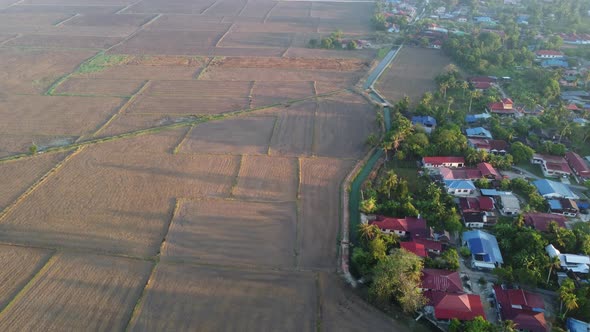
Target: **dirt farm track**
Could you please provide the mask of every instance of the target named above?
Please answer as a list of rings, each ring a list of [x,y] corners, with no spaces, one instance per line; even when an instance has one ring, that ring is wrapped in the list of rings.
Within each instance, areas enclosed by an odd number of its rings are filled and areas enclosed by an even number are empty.
[[[347,51],[307,49],[307,41],[341,29],[346,36],[362,38],[371,32],[372,3],[337,3],[306,1],[237,0],[0,0],[0,266],[0,331],[405,331],[409,328],[369,306],[337,276],[341,182],[368,150],[364,143],[369,134],[377,130],[374,107],[351,89],[367,72],[375,54],[371,50]]]

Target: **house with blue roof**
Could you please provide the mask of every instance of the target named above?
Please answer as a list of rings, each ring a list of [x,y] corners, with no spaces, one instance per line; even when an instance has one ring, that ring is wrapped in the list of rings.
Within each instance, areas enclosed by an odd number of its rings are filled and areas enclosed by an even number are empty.
[[[533,184],[537,189],[540,195],[547,199],[558,198],[575,199],[576,200],[580,198],[566,185],[560,182],[553,181],[545,179],[541,179],[533,182]]]
[[[477,16],[472,19],[476,22],[474,23],[495,23],[493,19],[491,17],[487,16]]]
[[[417,126],[415,125],[419,125],[421,126],[425,129],[426,133],[430,134],[436,127],[437,124],[436,119],[430,116],[413,116],[411,119],[412,125]]]
[[[551,67],[564,68],[569,68],[569,65],[567,61],[558,59],[548,59],[541,62],[541,66],[545,68]]]
[[[477,127],[473,128],[467,128],[466,131],[466,135],[467,137],[476,138],[486,138],[491,139],[493,138],[490,132],[486,129],[482,127]]]
[[[462,235],[462,241],[463,245],[468,247],[472,255],[471,264],[472,268],[483,269],[493,269],[502,265],[503,263],[503,259],[495,236],[480,230],[466,231]]]
[[[483,113],[479,114],[471,114],[466,116],[465,119],[466,122],[472,124],[470,123],[475,123],[479,121],[483,121],[486,120],[491,117],[491,115],[487,113]]]
[[[463,196],[472,194],[475,192],[476,188],[473,182],[469,180],[445,180],[445,186],[448,193],[454,195],[459,196]]]
[[[590,331],[590,323],[585,322],[569,317],[566,322],[568,332],[586,332]]]

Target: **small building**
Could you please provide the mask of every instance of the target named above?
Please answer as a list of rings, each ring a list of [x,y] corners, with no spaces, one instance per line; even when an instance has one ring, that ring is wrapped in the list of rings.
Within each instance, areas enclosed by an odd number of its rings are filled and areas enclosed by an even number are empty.
[[[463,294],[440,292],[430,292],[428,290],[425,294],[429,301],[428,306],[432,306],[434,313],[434,317],[438,320],[450,320],[454,318],[463,321],[467,321],[472,320],[479,316],[486,318],[480,296],[473,294]]]
[[[535,52],[535,54],[537,59],[561,59],[565,57],[564,53],[559,51],[551,50],[539,50]]]
[[[495,236],[480,230],[473,230],[462,233],[462,243],[469,248],[471,255],[471,267],[479,269],[493,269],[502,265],[503,263],[503,259]]]
[[[466,131],[466,136],[470,138],[484,138],[491,139],[493,138],[490,132],[486,129],[482,127],[476,127],[474,128],[467,128]]]
[[[463,287],[461,279],[458,272],[438,269],[425,268],[422,272],[422,287],[423,291],[434,291],[450,293],[463,293]]]
[[[493,19],[491,17],[485,16],[477,16],[472,19],[476,22],[474,23],[495,23]]]
[[[419,125],[423,127],[425,131],[429,134],[435,129],[437,124],[436,119],[430,116],[413,116],[411,120],[411,121],[414,126]]]
[[[566,160],[576,176],[577,176],[583,180],[587,180],[590,179],[590,168],[588,164],[581,156],[574,152],[570,151],[565,154],[565,160]]]
[[[569,65],[567,61],[558,59],[547,59],[549,60],[544,60],[541,62],[541,66],[545,68],[569,68]]]
[[[561,270],[562,269],[566,271],[570,270],[576,273],[588,274],[590,271],[590,258],[589,256],[569,254],[563,254],[550,243],[545,249],[550,258],[559,257]]]
[[[555,222],[558,226],[562,228],[566,228],[566,220],[567,220],[564,216],[545,213],[530,212],[524,214],[524,221],[526,225],[535,229],[541,232],[548,232],[550,223]]]
[[[482,178],[482,174],[480,170],[476,168],[467,168],[453,169],[445,167],[440,167],[439,172],[443,180],[470,180],[474,181]]]
[[[576,217],[579,212],[579,209],[577,204],[574,200],[562,198],[563,199],[551,199],[547,201],[549,205],[552,214],[562,215],[568,217]]]
[[[585,322],[569,317],[566,322],[567,331],[570,332],[586,332],[590,331],[590,323]]]
[[[425,246],[423,244],[415,242],[416,241],[410,241],[408,242],[401,242],[400,245],[401,248],[418,256],[423,258],[428,257]]]
[[[580,198],[570,190],[568,186],[562,183],[544,179],[540,179],[533,182],[533,183],[539,192],[540,195],[547,199],[556,198],[566,198],[576,200]]]
[[[520,213],[520,205],[519,201],[517,197],[511,193],[505,193],[499,196],[500,200],[499,205],[499,210],[502,215],[511,216],[516,215]]]
[[[464,196],[473,194],[475,192],[476,188],[472,181],[468,180],[445,180],[444,182],[448,193],[452,195],[459,196]]]
[[[509,98],[502,98],[500,102],[494,102],[487,105],[487,109],[490,113],[499,115],[500,116],[515,116],[518,112],[516,108],[514,106],[514,102]]]
[[[426,225],[426,221],[424,219],[411,217],[400,218],[396,218],[381,216],[377,216],[375,220],[368,222],[372,225],[376,225],[383,233],[389,234],[392,233],[402,237],[411,236],[414,238],[426,238],[429,234],[429,230]]]
[[[470,197],[466,198],[464,197],[459,199],[459,205],[462,218],[465,225],[470,228],[482,228],[486,226],[495,224],[496,220],[496,215],[494,212],[494,203],[492,198],[480,196],[481,197]]]
[[[439,255],[442,253],[443,249],[443,244],[439,241],[438,241],[431,238],[424,239],[426,238],[416,238],[412,240],[419,244],[423,245],[427,253],[435,255]]]
[[[567,177],[571,175],[572,171],[567,161],[563,157],[557,156],[548,155],[534,154],[532,160],[531,158],[531,163],[536,164],[540,164],[544,175],[547,177]]]
[[[507,142],[503,140],[499,140],[476,138],[468,138],[468,145],[473,148],[479,151],[485,151],[492,154],[497,155],[504,155],[507,153],[509,146]]]
[[[512,320],[515,324],[518,330],[534,332],[544,332],[548,331],[548,326],[544,316],[545,308],[543,297],[537,294],[519,289],[506,289],[498,285],[493,287],[493,293],[496,300],[496,304],[502,320]]]
[[[492,180],[500,180],[503,178],[502,177],[498,172],[491,164],[484,162],[477,164],[477,168],[480,172],[483,178],[486,178]]]
[[[449,167],[454,168],[460,168],[465,166],[465,161],[464,157],[442,156],[438,156],[434,157],[423,157],[422,162],[423,166],[427,168]]]

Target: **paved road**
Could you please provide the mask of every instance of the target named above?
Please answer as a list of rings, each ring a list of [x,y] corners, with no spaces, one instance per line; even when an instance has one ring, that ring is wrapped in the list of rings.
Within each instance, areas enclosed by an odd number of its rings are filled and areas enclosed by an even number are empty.
[[[403,46],[403,45],[391,50],[381,61],[368,77],[366,82],[364,83],[363,88],[368,89],[372,88],[375,81],[380,77],[383,72],[395,57],[398,52]]]

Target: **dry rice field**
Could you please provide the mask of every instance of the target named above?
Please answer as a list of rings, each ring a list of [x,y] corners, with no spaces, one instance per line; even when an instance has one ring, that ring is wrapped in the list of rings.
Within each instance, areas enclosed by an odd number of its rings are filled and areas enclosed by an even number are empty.
[[[408,329],[365,303],[357,294],[349,290],[337,274],[342,180],[367,151],[365,138],[377,128],[373,107],[352,90],[371,66],[375,52],[311,49],[305,47],[310,38],[320,38],[340,28],[347,38],[366,38],[371,32],[372,4],[247,0],[0,0],[0,245],[0,330],[193,331],[404,331]],[[36,145],[38,154],[28,153]]]

